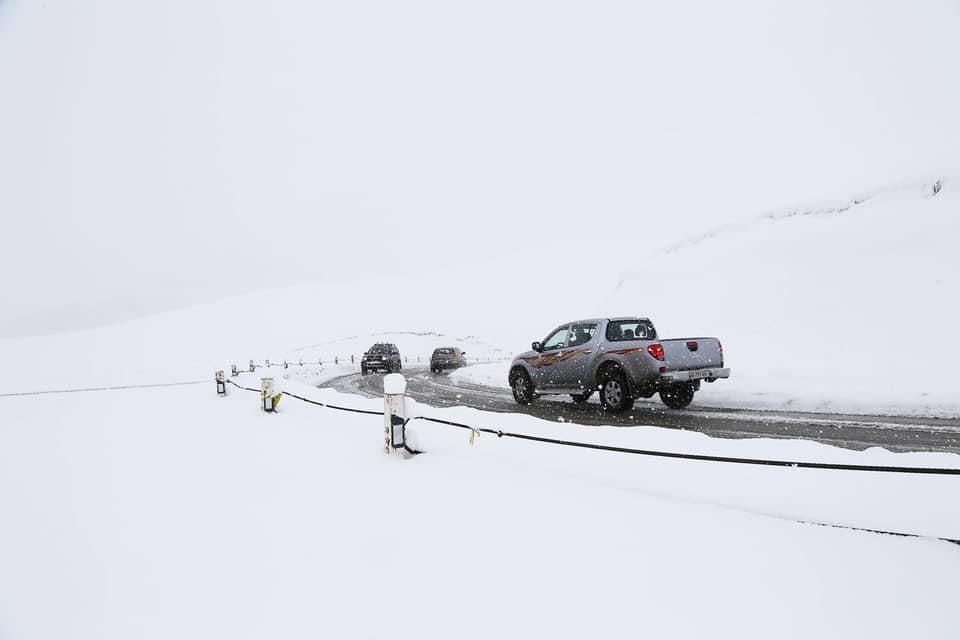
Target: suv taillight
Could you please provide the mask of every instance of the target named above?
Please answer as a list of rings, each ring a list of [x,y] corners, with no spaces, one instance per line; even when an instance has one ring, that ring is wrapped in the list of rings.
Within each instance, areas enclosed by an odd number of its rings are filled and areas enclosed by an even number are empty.
[[[665,357],[663,346],[660,344],[653,344],[647,347],[648,354],[659,361],[664,361]]]

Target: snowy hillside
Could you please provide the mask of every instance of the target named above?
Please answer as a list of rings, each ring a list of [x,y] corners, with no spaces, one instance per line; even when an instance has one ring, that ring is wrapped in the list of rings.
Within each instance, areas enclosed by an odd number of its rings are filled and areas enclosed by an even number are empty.
[[[775,211],[751,221],[702,233],[641,259],[600,307],[605,313],[650,313],[663,336],[714,335],[721,336],[734,377],[702,394],[702,401],[740,405],[871,412],[910,412],[959,415],[960,405],[954,366],[960,359],[960,343],[952,337],[960,323],[960,256],[960,190],[954,180],[927,184],[868,193],[832,204]]]

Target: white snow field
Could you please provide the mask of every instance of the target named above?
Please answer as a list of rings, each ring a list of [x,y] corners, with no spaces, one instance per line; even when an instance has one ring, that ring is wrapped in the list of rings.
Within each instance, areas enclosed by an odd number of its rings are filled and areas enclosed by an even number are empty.
[[[652,459],[518,443],[483,435],[471,447],[465,432],[412,422],[411,439],[427,453],[410,460],[384,454],[381,417],[339,413],[284,397],[275,416],[258,411],[259,396],[231,388],[227,398],[216,398],[213,382],[198,386],[0,399],[0,514],[0,636],[7,638],[286,638],[615,637],[955,638],[960,548],[950,543],[798,524],[788,518],[802,518],[960,537],[956,479],[745,467]],[[596,440],[729,453],[792,455],[822,459],[959,465],[955,456],[847,452],[802,442],[714,442],[705,437],[658,430],[589,430],[516,416],[496,416],[502,428]],[[383,403],[306,387],[291,379],[288,388],[325,401],[376,409]],[[490,416],[467,409],[435,411],[411,403],[408,410],[489,425]]]

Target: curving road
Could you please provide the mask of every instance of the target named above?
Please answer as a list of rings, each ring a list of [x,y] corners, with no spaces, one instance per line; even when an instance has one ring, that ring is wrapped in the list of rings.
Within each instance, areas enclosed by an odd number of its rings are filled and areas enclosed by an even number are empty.
[[[668,409],[657,401],[639,400],[631,411],[615,416],[602,411],[595,395],[588,403],[578,405],[563,396],[539,398],[532,406],[522,406],[515,403],[509,390],[484,386],[432,373],[422,366],[403,370],[407,380],[407,395],[420,402],[437,407],[464,406],[493,412],[529,414],[550,421],[562,420],[584,425],[612,425],[628,427],[655,426],[698,431],[713,437],[738,438],[760,437],[811,440],[856,450],[877,446],[894,451],[927,451],[960,453],[960,419],[894,417],[702,408],[693,407],[680,411]],[[383,375],[360,376],[360,372],[332,379],[322,386],[369,397],[383,397]]]

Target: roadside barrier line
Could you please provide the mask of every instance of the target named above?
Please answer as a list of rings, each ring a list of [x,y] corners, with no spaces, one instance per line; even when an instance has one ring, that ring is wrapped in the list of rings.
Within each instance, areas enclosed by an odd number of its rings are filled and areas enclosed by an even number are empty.
[[[960,476],[960,468],[909,467],[882,465],[863,465],[733,457],[639,449],[551,438],[511,432],[485,427],[475,427],[462,423],[426,416],[414,416],[404,420],[404,426],[416,420],[429,422],[496,436],[554,445],[651,457],[708,462],[825,470],[933,475]],[[383,411],[377,411],[338,406],[312,400],[287,392],[281,394],[315,405],[335,410],[371,415],[383,415]],[[242,386],[231,380],[227,381],[235,386],[248,391],[259,392],[260,390]]]
[[[208,383],[208,379],[199,381],[190,381],[163,383],[128,385],[65,389],[46,390],[8,393],[0,393],[0,397],[19,397],[41,395],[107,391],[134,389],[168,387],[194,385]]]
[[[935,468],[840,464],[740,458],[647,450],[555,439],[503,431],[486,427],[477,428],[463,423],[426,416],[415,416],[402,420],[403,427],[415,420],[419,420],[471,431],[471,445],[477,433],[487,433],[501,438],[505,437],[535,442],[595,450],[676,459],[799,468],[937,475],[960,475],[960,468]],[[771,515],[770,517],[794,523],[883,535],[940,541],[960,546],[960,539],[924,535],[789,518]],[[362,414],[382,416],[385,412],[338,406],[312,400],[287,392],[280,393],[313,405],[335,410]],[[227,382],[240,389],[260,393],[259,389],[242,386],[229,378]],[[416,455],[424,452],[412,449],[404,442],[403,447],[409,454]]]
[[[807,520],[797,520],[786,518],[778,518],[785,520],[802,524],[862,532],[884,535],[941,541],[957,545],[960,545],[960,539],[955,539],[917,534],[890,531],[859,527],[854,526],[820,522]]]
[[[862,465],[745,458],[638,449],[550,438],[509,432],[488,428],[475,428],[469,425],[425,416],[407,418],[407,422],[414,420],[422,420],[494,435],[528,441],[595,450],[646,456],[699,461],[813,469],[937,475],[960,475],[960,468],[905,467],[878,465]]]
[[[369,410],[333,405],[309,399],[283,390],[280,394],[297,399],[310,404],[330,409],[361,414],[382,416],[384,412],[380,411]],[[227,382],[240,389],[258,393],[262,390],[243,386],[228,378]]]

